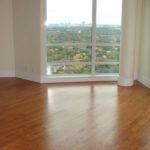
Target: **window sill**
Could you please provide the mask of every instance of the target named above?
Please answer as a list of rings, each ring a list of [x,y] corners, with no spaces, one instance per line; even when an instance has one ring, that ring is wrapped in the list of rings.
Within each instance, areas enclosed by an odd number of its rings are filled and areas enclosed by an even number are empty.
[[[72,75],[68,76],[70,75],[62,76],[48,76],[42,77],[41,82],[44,83],[58,83],[73,82],[85,82],[100,81],[117,81],[119,76],[118,74],[103,74],[99,75]]]

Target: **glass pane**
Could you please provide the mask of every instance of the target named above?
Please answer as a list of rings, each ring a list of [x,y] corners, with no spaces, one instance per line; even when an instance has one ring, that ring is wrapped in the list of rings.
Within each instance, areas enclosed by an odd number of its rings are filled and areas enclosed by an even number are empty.
[[[122,5],[122,0],[97,0],[97,35],[96,40],[97,38],[97,43],[120,43],[120,29],[121,23]]]
[[[97,74],[108,73],[119,73],[119,65],[96,65],[95,71]]]
[[[120,44],[120,33],[121,29],[120,28],[122,27],[118,26],[106,25],[108,26],[97,26],[97,31],[96,35],[97,33],[96,37],[97,43],[115,43]]]
[[[81,25],[74,27],[72,26],[68,28],[66,27],[52,27],[48,26],[47,29],[47,38],[48,44],[65,43],[88,43],[90,42],[91,44],[91,27],[85,26],[87,27],[79,26]]]
[[[73,0],[75,1],[69,0],[47,0],[47,37],[48,43],[70,43],[83,42],[87,42],[85,43],[91,42],[91,38],[92,10],[92,0]]]
[[[49,47],[48,48],[47,54],[48,60],[48,62],[71,62],[69,61],[74,62],[87,62],[91,61],[91,47],[87,46],[59,46],[60,47],[56,46],[51,46]]]
[[[101,46],[100,48],[100,46],[96,48],[96,62],[119,62],[119,58],[120,46]]]
[[[76,74],[91,74],[91,66],[89,65],[83,65],[77,64],[79,65],[68,65],[54,66],[48,66],[47,70],[47,74],[50,75],[69,75],[73,74],[71,75]]]

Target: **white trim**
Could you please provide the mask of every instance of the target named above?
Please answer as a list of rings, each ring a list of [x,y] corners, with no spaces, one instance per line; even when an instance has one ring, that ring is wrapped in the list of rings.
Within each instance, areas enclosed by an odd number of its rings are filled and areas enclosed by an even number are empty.
[[[41,79],[41,83],[63,83],[67,82],[65,83],[70,82],[85,82],[100,81],[117,81],[118,79],[118,75],[114,74],[110,74],[112,75],[99,75],[91,76],[93,75],[78,76],[56,76],[58,77],[52,76],[54,77],[42,76]]]
[[[0,77],[15,77],[15,71],[0,71]]]
[[[150,79],[142,75],[139,75],[138,80],[138,81],[147,87],[150,88]]]
[[[126,87],[130,86],[128,87],[133,86],[134,82],[134,79],[120,78],[118,80],[118,85],[123,86],[128,86]]]
[[[58,66],[69,65],[67,66],[72,65],[91,65],[91,62],[77,62],[73,61],[75,62],[71,61],[73,62],[69,61],[68,62],[66,61],[60,62],[56,62],[52,61],[54,62],[49,62],[48,61],[47,66]]]
[[[137,81],[138,79],[138,75],[140,63],[140,52],[142,51],[141,47],[142,35],[141,37],[142,25],[142,10],[143,4],[142,0],[137,0],[137,13],[136,20],[137,18],[136,28],[136,32],[135,47],[135,56],[134,65],[134,69],[135,75],[134,75],[136,79]]]
[[[92,62],[77,62],[73,61],[75,62],[71,61],[73,62],[70,61],[66,62],[68,61],[64,62],[66,61],[62,62],[56,62],[52,61],[54,62],[48,62],[47,65],[49,66],[53,65],[51,66],[57,66],[58,65],[59,66],[66,65],[70,66],[68,65],[92,65]],[[114,61],[114,62],[109,61],[111,62],[107,61],[105,62],[95,62],[96,65],[119,65],[119,62],[115,61],[117,62]]]
[[[47,43],[46,46],[49,47],[56,47],[69,46],[87,46],[92,47],[92,43],[59,43],[51,44]]]
[[[92,43],[61,43],[51,44],[47,43],[46,46],[47,47],[55,47],[70,46],[89,46],[90,47],[91,46],[92,48]],[[96,43],[96,46],[97,46],[101,47],[99,46],[106,47],[110,47],[113,46],[111,47],[117,46],[115,47],[120,47],[120,44],[118,43]],[[92,34],[94,35],[93,31]],[[93,26],[92,28],[94,28]],[[95,41],[96,42],[96,38]],[[96,34],[96,31],[95,32]]]
[[[47,45],[46,47],[47,41],[47,37],[46,28],[47,8],[47,0],[40,0],[40,11],[41,9],[40,14],[40,31],[41,45],[40,43],[41,49],[41,54],[40,58],[41,66],[41,74],[45,75],[47,72]]]
[[[118,81],[118,85],[123,86],[132,86],[134,84],[134,80],[133,79],[127,79],[119,78],[118,80],[118,75],[114,74],[108,75],[99,75],[91,76],[93,75],[77,76],[54,76],[50,77],[46,76],[42,76],[32,73],[20,72],[16,72],[16,76],[14,71],[1,71],[0,73],[0,77],[17,77],[23,79],[32,81],[40,83],[56,83],[79,82],[84,82],[101,81]],[[135,80],[137,80],[144,85],[149,88],[150,88],[150,79],[142,75],[139,75]]]
[[[16,72],[16,77],[23,79],[32,81],[36,82],[41,83],[41,76],[37,74],[33,73],[30,73],[19,71]]]
[[[97,21],[96,23],[97,18],[96,14],[97,16],[97,0],[93,0],[92,3],[92,50],[91,61],[92,65],[91,68],[92,66],[91,70],[92,68],[91,72],[92,70],[92,75],[96,74],[95,73],[95,71],[96,63],[95,65],[96,57],[96,25]]]

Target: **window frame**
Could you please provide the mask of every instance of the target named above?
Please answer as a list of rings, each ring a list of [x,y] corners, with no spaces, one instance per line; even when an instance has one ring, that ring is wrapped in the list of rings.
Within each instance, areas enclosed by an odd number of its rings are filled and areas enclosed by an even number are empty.
[[[56,75],[54,74],[50,75],[46,75],[50,78],[54,78],[61,77],[61,78],[66,77],[91,77],[92,80],[94,76],[95,77],[99,77],[101,78],[102,76],[107,78],[107,80],[109,80],[108,77],[110,76],[112,81],[112,79],[117,80],[118,76],[118,73],[111,73],[97,74],[95,69],[96,65],[119,65],[119,61],[115,61],[111,62],[108,61],[104,62],[96,62],[96,47],[99,46],[115,46],[120,47],[120,44],[116,43],[97,43],[96,40],[96,33],[97,21],[96,23],[97,15],[97,0],[92,0],[92,16],[91,39],[91,43],[64,43],[48,44],[46,41],[46,50],[47,52],[47,48],[53,46],[86,46],[90,46],[92,47],[91,54],[91,61],[89,62],[55,62],[48,62],[47,60],[47,69],[49,65],[55,66],[60,65],[80,65],[78,64],[85,65],[91,65],[91,74],[84,75],[82,74],[70,74]],[[47,33],[46,34],[47,36]]]

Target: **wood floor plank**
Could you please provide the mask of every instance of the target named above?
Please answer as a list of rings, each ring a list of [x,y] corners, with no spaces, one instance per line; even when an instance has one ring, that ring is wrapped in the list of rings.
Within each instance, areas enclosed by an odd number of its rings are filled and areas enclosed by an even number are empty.
[[[150,150],[150,90],[139,83],[137,81],[134,86],[129,88],[117,86],[116,82],[100,82],[53,84],[40,84],[16,78],[0,78],[0,150]]]

